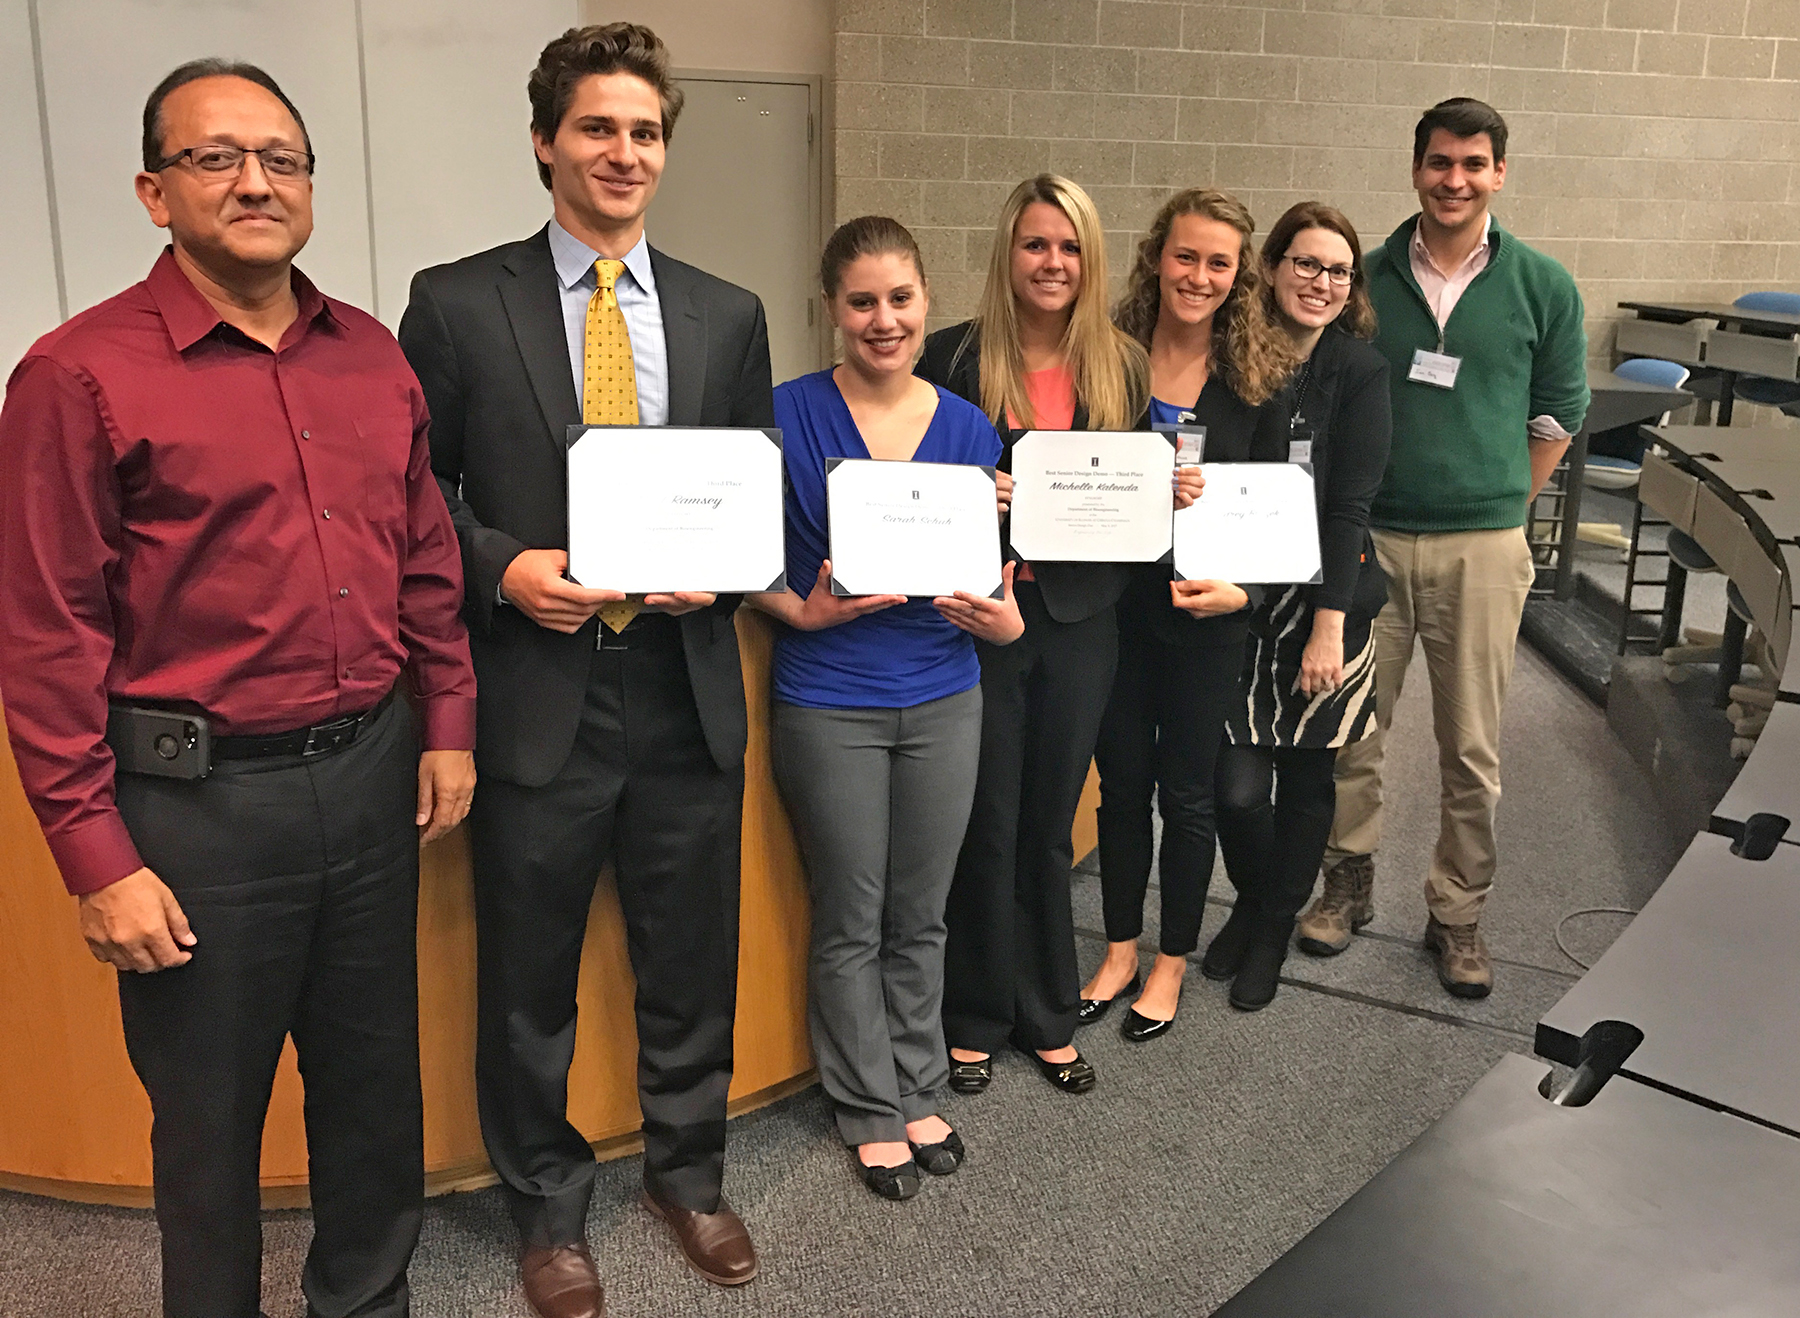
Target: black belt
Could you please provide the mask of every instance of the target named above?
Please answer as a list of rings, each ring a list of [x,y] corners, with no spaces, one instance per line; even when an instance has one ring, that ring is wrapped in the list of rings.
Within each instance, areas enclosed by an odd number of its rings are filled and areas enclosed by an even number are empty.
[[[213,759],[247,759],[283,756],[313,757],[328,754],[347,747],[388,708],[395,695],[391,689],[376,705],[364,711],[310,727],[266,735],[220,736],[211,739],[211,751]]]

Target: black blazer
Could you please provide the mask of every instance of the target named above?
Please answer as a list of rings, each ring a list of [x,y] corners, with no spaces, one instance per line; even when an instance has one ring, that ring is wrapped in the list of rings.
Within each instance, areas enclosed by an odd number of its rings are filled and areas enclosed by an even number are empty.
[[[1118,599],[1129,577],[1126,565],[1102,563],[1032,563],[1032,569],[1047,611],[1055,621],[1067,624],[1081,621],[1109,607]],[[980,407],[979,334],[973,321],[942,329],[928,336],[915,373]],[[1000,470],[1010,471],[1013,444],[1022,432],[1009,427],[1000,429],[1004,450],[998,465]],[[1071,429],[1089,429],[1085,406],[1078,399]],[[1008,541],[1004,548],[1008,559],[1016,558]]]
[[[481,773],[526,786],[543,786],[559,771],[575,743],[598,621],[569,636],[539,627],[518,610],[497,605],[496,593],[507,564],[526,548],[567,548],[566,427],[581,422],[547,227],[534,236],[416,274],[398,337],[420,381],[431,413],[431,460],[461,542],[466,586],[465,608],[478,684],[478,762]],[[651,249],[667,347],[670,425],[770,427],[774,424],[766,321],[755,295]],[[740,600],[733,595],[679,619],[689,677],[710,752],[721,770],[741,768],[747,734],[747,719],[733,614]]]
[[[1167,644],[1196,649],[1243,643],[1253,611],[1263,598],[1261,586],[1244,585],[1250,604],[1232,614],[1197,617],[1171,604],[1169,586],[1174,570],[1166,564],[1145,564],[1132,567],[1129,586],[1118,607],[1121,628],[1142,627]],[[1260,407],[1245,403],[1216,372],[1210,375],[1193,407],[1194,424],[1205,427],[1203,462],[1287,461],[1289,414],[1283,407],[1284,394],[1278,393]],[[1150,428],[1149,412],[1139,419],[1137,429]]]
[[[1308,369],[1289,382],[1280,396],[1282,415],[1294,419],[1292,439],[1310,439],[1320,522],[1322,582],[1312,590],[1311,606],[1344,610],[1350,623],[1370,621],[1386,601],[1387,579],[1376,558],[1369,532],[1369,510],[1384,477],[1391,440],[1392,424],[1388,361],[1374,346],[1333,325],[1321,336]]]

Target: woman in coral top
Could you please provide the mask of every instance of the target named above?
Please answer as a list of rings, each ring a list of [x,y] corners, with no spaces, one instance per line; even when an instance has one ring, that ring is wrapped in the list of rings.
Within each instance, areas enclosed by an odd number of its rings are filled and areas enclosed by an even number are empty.
[[[1116,564],[1020,562],[1014,588],[1026,632],[1011,646],[978,645],[984,705],[977,793],[949,898],[944,1015],[953,1090],[978,1093],[991,1082],[991,1056],[1009,1042],[1034,1059],[1049,1081],[1069,1093],[1086,1092],[1096,1083],[1093,1067],[1072,1047],[1080,992],[1071,907],[1071,829],[1112,681],[1117,649],[1113,605],[1126,583],[1125,569]],[[929,336],[918,373],[981,407],[1007,442],[1001,468],[1010,470],[1011,444],[1026,429],[1131,429],[1149,400],[1149,371],[1146,351],[1109,321],[1103,231],[1092,201],[1076,184],[1052,174],[1022,181],[1002,207],[985,287],[975,319]]]

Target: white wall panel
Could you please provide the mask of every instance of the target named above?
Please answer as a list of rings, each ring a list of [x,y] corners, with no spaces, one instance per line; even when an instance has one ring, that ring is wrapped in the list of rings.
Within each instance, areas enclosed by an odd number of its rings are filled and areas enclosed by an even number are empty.
[[[60,321],[27,0],[0,0],[0,176],[6,179],[6,200],[0,219],[0,309],[0,385],[30,344]]]
[[[395,327],[405,307],[410,280],[417,270],[531,234],[549,218],[550,198],[537,179],[530,142],[526,80],[544,44],[577,22],[576,0],[513,0],[502,6],[485,0],[380,0],[363,6],[379,315]]]
[[[267,70],[302,111],[320,162],[315,188],[315,233],[298,262],[325,292],[367,308],[372,288],[361,102],[354,0],[51,0],[40,5],[40,29],[54,173],[70,309],[79,310],[142,278],[167,239],[150,223],[132,189],[140,163],[141,112],[147,94],[168,71],[189,59],[213,55],[250,60]]]

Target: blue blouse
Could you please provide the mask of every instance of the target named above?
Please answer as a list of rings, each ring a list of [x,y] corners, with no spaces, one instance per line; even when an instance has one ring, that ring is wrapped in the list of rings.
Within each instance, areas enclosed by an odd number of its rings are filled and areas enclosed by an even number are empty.
[[[777,700],[813,708],[905,708],[960,693],[978,685],[980,672],[971,638],[942,617],[928,600],[916,599],[816,632],[783,629],[776,645],[773,680]],[[782,433],[788,485],[785,512],[788,585],[804,599],[814,587],[829,544],[825,479],[827,459],[871,457],[829,369],[789,381],[774,389],[775,420]],[[937,408],[913,456],[916,461],[994,465],[1003,453],[1000,438],[980,409],[939,387]]]
[[[1192,423],[1193,418],[1193,406],[1179,407],[1152,396],[1149,408],[1149,419],[1152,427],[1169,426]]]

